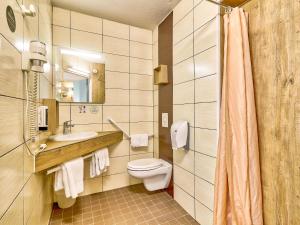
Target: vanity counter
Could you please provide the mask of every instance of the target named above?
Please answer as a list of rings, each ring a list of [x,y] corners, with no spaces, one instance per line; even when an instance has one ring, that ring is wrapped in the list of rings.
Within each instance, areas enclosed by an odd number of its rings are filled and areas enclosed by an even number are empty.
[[[120,131],[108,131],[104,132],[96,132],[99,134],[95,137],[83,140],[75,141],[70,141],[60,142],[49,140],[46,142],[47,148],[36,155],[35,162],[35,172],[39,172],[61,164],[64,162],[86,155],[91,153],[102,148],[104,148],[117,143],[123,139],[123,133]]]

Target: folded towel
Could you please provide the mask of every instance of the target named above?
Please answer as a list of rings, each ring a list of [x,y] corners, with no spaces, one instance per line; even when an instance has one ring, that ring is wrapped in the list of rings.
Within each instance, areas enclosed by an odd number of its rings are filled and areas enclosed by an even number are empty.
[[[56,175],[57,181],[54,183],[57,185],[56,188],[58,191],[60,187],[61,189],[60,178],[62,176],[62,180],[64,191],[65,189],[65,194],[67,198],[71,197],[74,198],[78,197],[79,193],[83,192],[84,188],[83,181],[83,176],[84,162],[82,157],[69,161],[62,164],[62,170],[57,172]],[[60,175],[61,172],[62,175]]]
[[[105,148],[95,152],[90,163],[90,177],[92,178],[96,176],[98,176],[102,173],[107,171],[107,167],[109,166],[109,155],[108,150],[109,149]]]
[[[131,135],[131,146],[135,148],[136,147],[147,147],[148,145],[148,134],[134,134],[136,135]]]

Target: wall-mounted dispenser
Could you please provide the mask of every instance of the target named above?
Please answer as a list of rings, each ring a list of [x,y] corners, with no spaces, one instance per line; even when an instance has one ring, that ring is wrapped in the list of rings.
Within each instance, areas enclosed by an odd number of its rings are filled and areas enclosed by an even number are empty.
[[[47,61],[46,56],[46,44],[42,42],[38,41],[31,41],[30,44],[29,52],[23,52],[22,57],[22,70],[25,71],[29,72],[30,71],[42,73],[44,72],[44,65]]]
[[[39,130],[48,130],[48,106],[39,106],[38,111],[38,124]]]
[[[187,151],[188,149],[188,139],[189,129],[188,122],[186,121],[176,121],[178,122],[174,122],[171,127],[171,133],[172,149],[175,150],[179,149],[184,147]]]

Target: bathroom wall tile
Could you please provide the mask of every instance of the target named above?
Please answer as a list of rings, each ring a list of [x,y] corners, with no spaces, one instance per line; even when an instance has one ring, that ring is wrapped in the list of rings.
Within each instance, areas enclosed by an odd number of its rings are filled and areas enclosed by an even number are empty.
[[[130,184],[129,180],[129,176],[126,171],[126,173],[112,175],[108,176],[104,176],[103,179],[103,191],[106,191],[123,187],[128,186]]]
[[[154,140],[154,150],[153,148],[154,154],[154,158],[159,158],[159,139],[155,137]]]
[[[134,148],[130,146],[130,156],[137,155],[137,154],[139,155],[144,154],[142,155],[147,154],[149,153],[152,154],[151,158],[152,156],[153,158],[153,154],[152,153],[154,150],[154,142],[152,137],[149,137],[149,142],[147,147],[142,147]]]
[[[194,217],[194,198],[184,191],[181,188],[176,185],[174,185],[174,198],[188,213],[189,214],[193,217]]]
[[[195,195],[196,199],[207,207],[213,210],[214,206],[214,185],[211,184],[206,181],[201,179],[197,177],[195,177]]]
[[[0,37],[0,43],[1,41],[0,50],[0,84],[1,82],[0,90],[0,94],[14,97],[23,98],[23,75],[21,71],[21,55],[6,39],[1,36]]]
[[[181,62],[173,67],[173,84],[176,84],[188,81],[194,79],[194,63],[193,58],[190,58],[186,60]]]
[[[218,18],[214,19],[210,22],[206,24],[202,27],[194,32],[194,54],[200,53],[201,52],[209,48],[217,45],[218,37],[216,34],[219,32],[219,28],[218,26],[217,19]]]
[[[102,123],[96,123],[98,124],[94,123],[96,124],[87,124],[79,125],[77,124],[73,127],[71,129],[72,132],[83,132],[88,131],[101,132],[102,130]]]
[[[182,40],[186,37],[193,33],[193,11],[189,11],[191,12],[181,20],[174,26],[173,31],[173,44],[175,44]]]
[[[194,174],[191,173],[175,165],[174,166],[174,183],[190,195],[193,196],[194,196]]]
[[[135,41],[150,44],[152,44],[152,32],[153,31],[131,26],[130,27],[130,39],[131,41]]]
[[[105,84],[106,88],[116,88],[125,89],[129,89],[129,75],[128,73],[124,73],[116,72],[106,71],[105,74]]]
[[[184,150],[180,149],[176,151],[173,151],[173,160],[174,164],[175,164],[192,173],[194,173],[194,151],[190,150]]]
[[[127,172],[127,164],[129,161],[129,156],[124,156],[120,157],[110,158],[110,166],[108,168],[107,173],[106,171],[103,175],[105,176],[110,175],[123,173]]]
[[[195,151],[208,155],[212,156],[216,156],[217,150],[218,138],[218,134],[216,130],[209,130],[205,129],[195,128]]]
[[[152,59],[152,45],[140,43],[138,42],[130,41],[130,56],[133,57],[141,58],[146,59]]]
[[[195,80],[195,102],[208,102],[217,101],[219,97],[219,79],[217,75],[213,75],[211,76],[203,77],[203,78]]]
[[[214,183],[215,175],[216,158],[211,157],[195,152],[195,173],[197,176],[202,178],[210,182],[210,183]]]
[[[72,29],[71,32],[71,47],[77,49],[79,49],[87,51],[102,52],[102,35],[95,34],[87,32],[75,30]]]
[[[129,140],[123,140],[119,143],[115,144],[111,146],[109,146],[109,153],[110,157],[114,157],[125,156],[129,155]]]
[[[1,178],[0,183],[0,196],[1,200],[0,209],[0,217],[4,214],[6,210],[14,200],[14,199],[17,195],[22,187],[24,183],[23,178],[23,167],[24,169],[23,160],[23,146],[21,146],[2,157],[0,159]]]
[[[157,105],[155,106],[154,107],[154,111],[153,109],[154,113],[153,111],[154,114],[153,119],[155,123],[156,121],[157,125],[159,121],[159,106]],[[158,126],[157,129],[158,131]]]
[[[154,106],[158,106],[159,104],[159,92],[160,91],[156,90],[152,93],[154,93],[153,96],[154,94],[153,99],[154,97]]]
[[[210,49],[203,52],[199,54],[194,57],[195,61],[195,74],[196,78],[199,77],[203,77],[205,76],[214,74],[218,72],[218,64],[217,51],[216,47],[214,47]]]
[[[70,21],[71,15],[70,17],[70,12],[71,11],[56,7],[53,7],[53,25],[63,26],[66,27],[70,27]]]
[[[130,106],[130,122],[138,122],[153,121],[153,109],[152,107],[134,106]]]
[[[59,103],[59,125],[63,125],[63,122],[71,120],[71,105],[68,103]]]
[[[123,72],[129,72],[129,57],[116,55],[109,54],[105,54],[105,64],[106,70],[112,71]]]
[[[207,1],[202,1],[199,5],[195,7],[194,12],[195,17],[194,20],[194,29],[197,29],[202,26],[207,22],[217,16],[219,10],[218,9],[219,7]]]
[[[190,126],[194,126],[194,104],[185,104],[183,105],[173,105],[173,121],[184,120],[188,121],[190,125]]]
[[[153,68],[159,67],[158,66],[158,42],[154,42],[156,43],[153,43],[152,49],[152,53],[153,61],[152,59],[153,63]]]
[[[1,126],[7,128],[5,129],[0,129],[0,137],[1,135],[0,144],[0,155],[2,155],[14,148],[23,143],[23,101],[18,99],[0,96],[0,122]]]
[[[23,17],[21,11],[21,9],[16,0],[4,0],[0,2],[0,33],[14,46],[20,51],[24,50],[23,49]],[[6,14],[6,9],[8,5],[13,9],[16,22],[16,28],[15,32],[11,32],[7,23]]]
[[[34,171],[35,167],[34,169],[34,156],[31,155],[27,147],[23,144],[23,148],[24,154],[23,153],[24,159],[24,181],[27,181],[28,179]],[[30,144],[27,141],[28,145]]]
[[[152,36],[153,38],[152,37],[153,43],[158,42],[158,26],[157,26],[153,29],[152,34]]]
[[[84,182],[84,192],[81,193],[80,196],[84,196],[89,195],[96,193],[102,192],[103,190],[102,183],[102,179],[104,179],[100,176],[95,178],[89,179],[85,179]]]
[[[195,115],[197,115],[195,118],[195,127],[205,128],[212,129],[217,129],[218,125],[217,119],[218,117],[217,103],[215,102],[211,102],[213,103],[199,103],[195,105]]]
[[[129,106],[103,106],[103,121],[104,123],[108,123],[110,122],[106,119],[110,117],[111,118],[115,121],[118,122],[129,122]]]
[[[41,75],[39,77],[39,98],[42,99],[51,99],[52,97],[52,85],[45,76]]]
[[[98,123],[102,123],[102,106],[100,105],[96,105],[78,104],[72,104],[71,107],[71,119],[73,124],[87,124]],[[85,107],[85,114],[82,110],[84,109],[80,109],[80,107]]]
[[[130,89],[147,90],[153,90],[153,77],[151,76],[144,75],[130,74]]]
[[[134,185],[143,183],[143,180],[142,179],[138,179],[134,177],[130,176],[130,185]]]
[[[5,225],[12,225],[10,224],[18,225],[22,225],[23,223],[23,192],[21,191],[20,193],[13,203],[8,209],[1,219],[0,220],[0,224]]]
[[[173,48],[173,64],[176,64],[186,59],[187,59],[193,55],[193,35],[191,35],[189,36],[180,42],[176,44]]]
[[[71,28],[83,31],[91,32],[99,34],[102,34],[102,19],[101,19],[97,17],[91,16],[84,14],[79,13],[77,12],[71,11]]]
[[[130,161],[135,160],[149,158],[153,158],[153,153],[148,153],[144,154],[140,154],[130,155]]]
[[[193,8],[193,1],[191,0],[183,0],[178,3],[178,5],[174,8],[173,13],[173,25],[177,24],[183,17],[187,15],[189,11],[191,11]]]
[[[53,25],[53,45],[69,48],[71,45],[71,33],[69,28],[62,27]]]
[[[130,58],[130,73],[140,74],[151,75],[153,74],[152,64],[152,60],[148,60],[135,58]]]
[[[121,38],[129,40],[129,25],[118,23],[113,21],[105,20],[104,18],[103,23],[103,34],[109,36]]]
[[[29,179],[26,184],[23,190],[24,190],[24,221],[26,221],[27,222],[32,213],[36,211],[37,210],[34,210],[36,206],[36,202],[38,202],[39,196],[43,189],[43,181],[47,178],[43,176],[45,175],[39,174],[33,174]]]
[[[106,89],[105,104],[106,105],[120,105],[118,106],[125,105],[129,105],[129,90],[117,89]]]
[[[190,81],[188,82],[187,82],[179,84],[173,86],[173,104],[181,104],[190,103],[194,103],[194,81]]]
[[[151,91],[146,91],[134,90],[130,90],[130,103],[131,105],[146,106],[153,106],[153,92]]]
[[[198,222],[202,225],[212,225],[213,223],[213,212],[211,211],[196,200],[195,203],[196,218],[197,222]]]
[[[146,133],[150,135],[154,134],[153,133],[153,122],[140,122],[138,123],[130,123],[130,134],[133,134]]]
[[[103,52],[107,53],[116,54],[127,56],[129,56],[129,41],[124,39],[117,38],[106,36],[104,36],[103,39]]]

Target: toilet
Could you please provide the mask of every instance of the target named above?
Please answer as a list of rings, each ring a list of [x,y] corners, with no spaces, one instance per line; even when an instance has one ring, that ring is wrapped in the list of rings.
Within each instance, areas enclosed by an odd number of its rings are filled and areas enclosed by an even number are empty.
[[[141,159],[135,160],[128,162],[128,167],[127,165],[128,172],[130,175],[136,178],[142,179],[145,187],[148,191],[154,191],[167,188],[169,185],[172,173],[172,165],[164,160],[160,159],[152,158],[149,158],[145,159]]]

